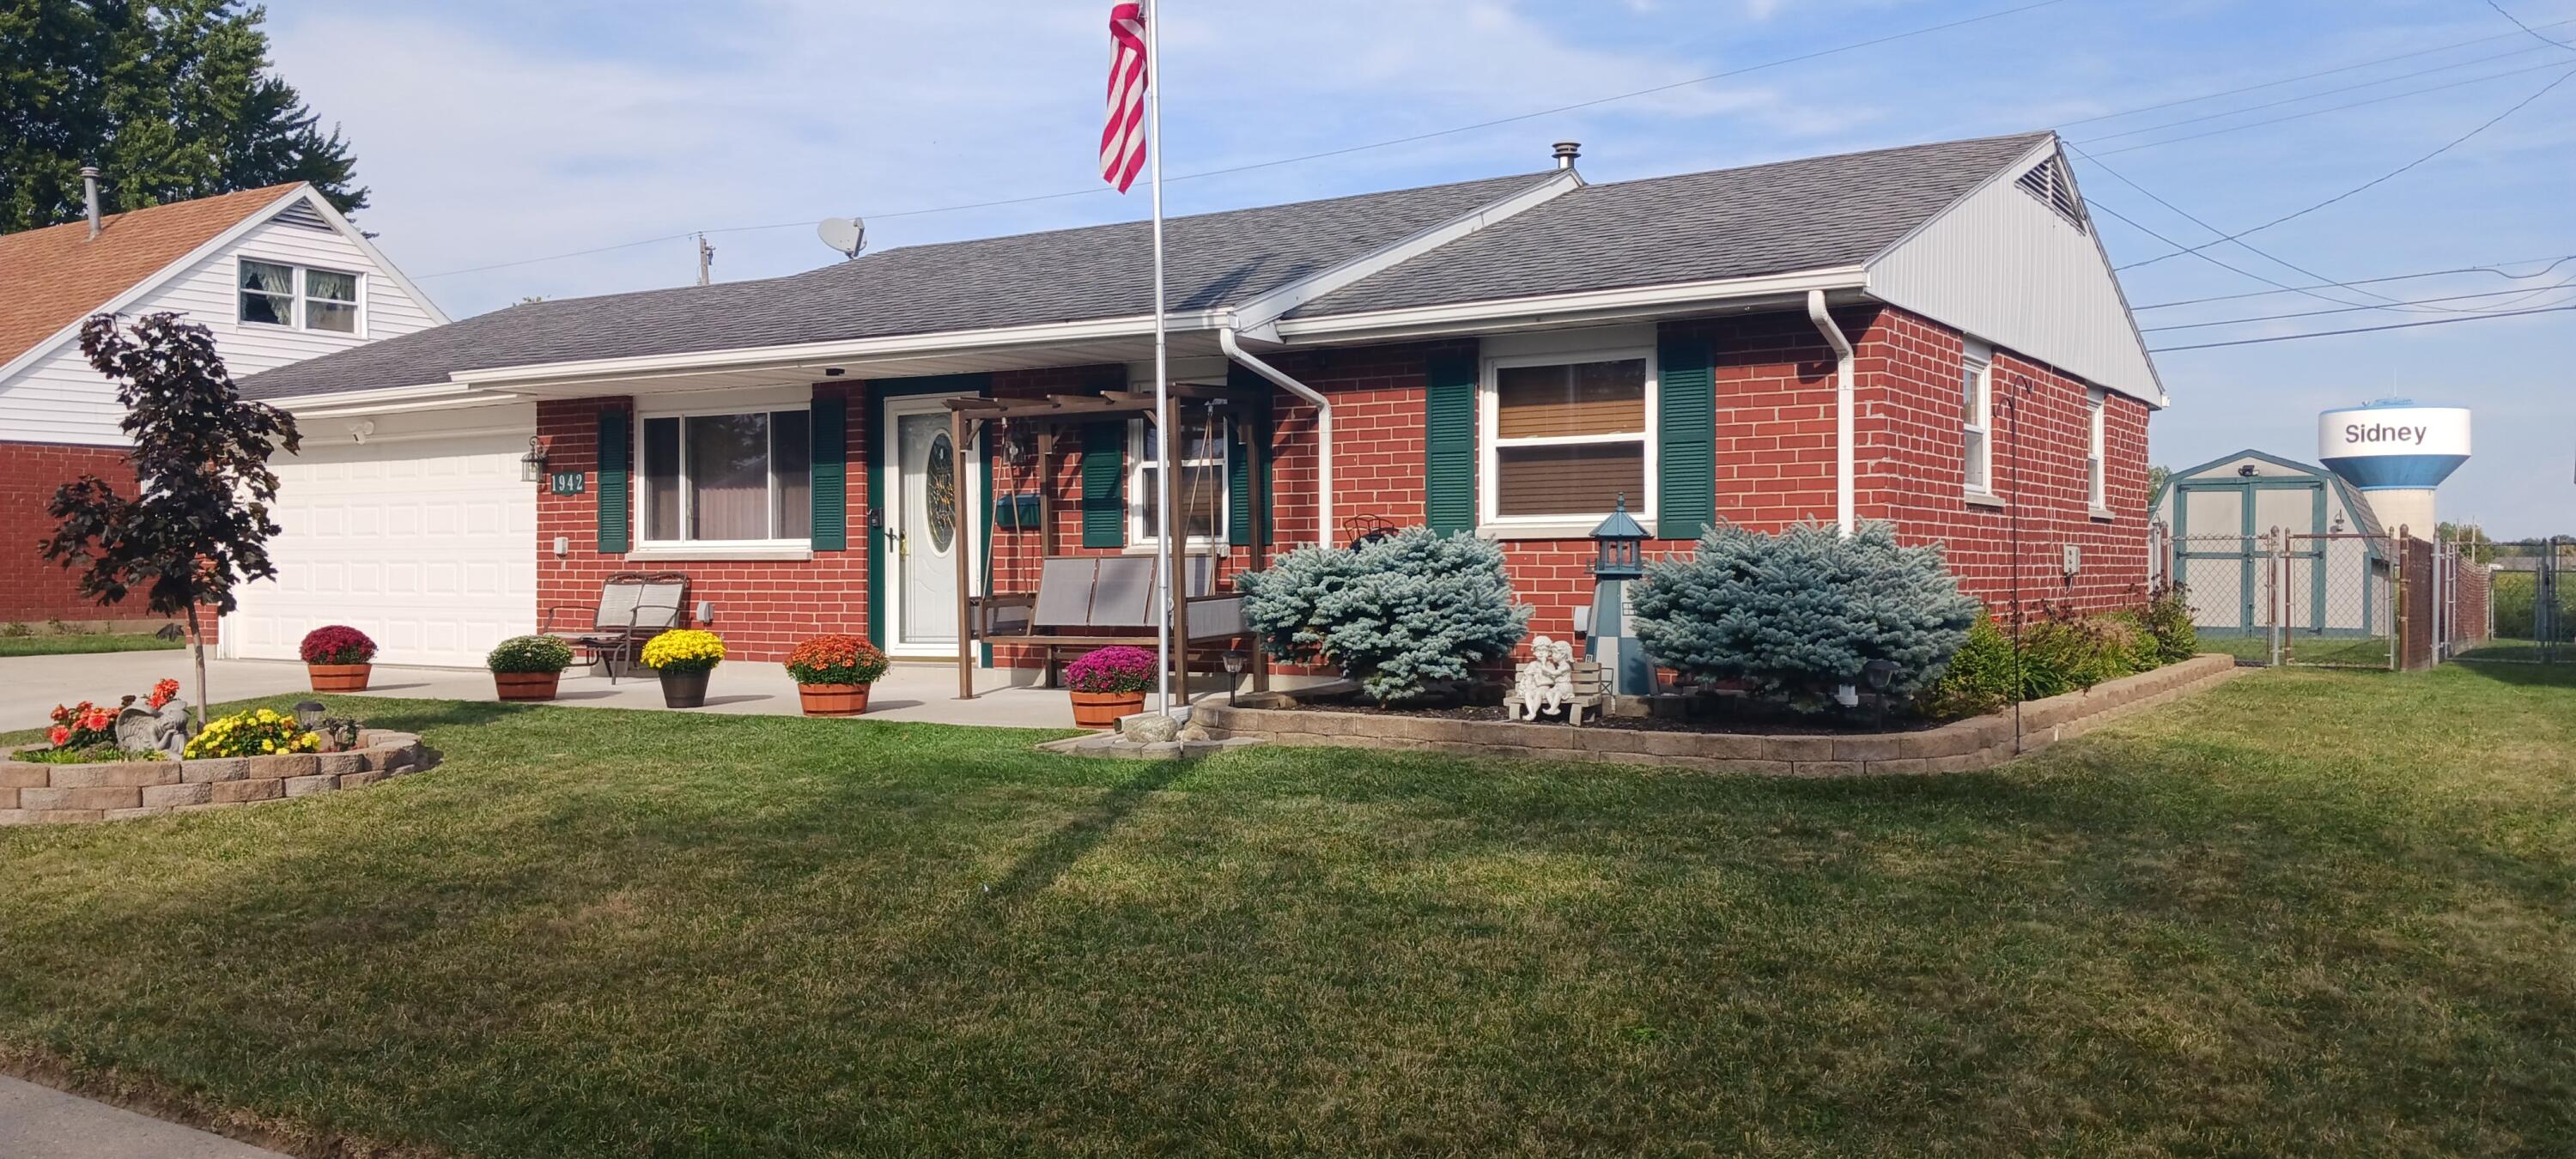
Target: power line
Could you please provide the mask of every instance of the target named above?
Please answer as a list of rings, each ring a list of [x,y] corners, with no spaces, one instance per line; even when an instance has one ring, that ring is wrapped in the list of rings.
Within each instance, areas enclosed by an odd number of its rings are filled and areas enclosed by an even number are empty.
[[[2352,305],[2349,301],[2308,292],[2309,289],[2325,287],[2298,288],[2229,263],[2194,249],[2193,256],[2230,272],[2277,287],[2277,292],[2300,292],[2312,297],[2342,305]],[[2096,198],[2086,196],[2085,203],[2088,209],[2101,211],[2153,238],[2180,249],[2183,244],[2139,222]]]
[[[2196,350],[2398,330],[2484,320],[2576,311],[2576,304],[2517,311],[2469,314],[2459,316],[2357,328],[2187,345],[2149,348],[2150,353]]]
[[[2132,108],[2127,110],[2060,122],[2062,128],[2119,118],[2140,113],[2260,90],[2393,62],[2514,37],[2510,32],[2358,62],[2280,79]],[[2537,26],[2543,28],[2552,28],[2576,23],[2576,18]],[[2481,59],[2444,67],[2461,67],[2494,58]]]
[[[2543,35],[2536,29],[2506,9],[2496,0],[2486,0],[2489,6],[2525,32],[2545,43],[2576,52],[2576,46]]]
[[[2544,51],[2536,47],[2524,47],[2507,52],[2366,81],[2340,87],[2319,90],[2264,103],[2244,106],[2134,129],[2101,134],[2087,138],[2087,142],[2097,142],[2169,129],[2359,90]],[[2561,67],[2554,63],[2545,67]],[[2492,75],[2513,75],[2509,72]]]
[[[1397,146],[1562,114],[1838,55],[1998,19],[2070,2],[2066,0],[2036,0],[2017,6],[1686,79],[1534,111],[1457,126],[1312,153],[1165,177],[1166,184],[1233,174],[1324,159]],[[810,220],[697,231],[503,263],[415,276],[415,281],[587,255],[689,237],[699,233],[749,232],[811,225]],[[1006,206],[1095,195],[1109,191],[1104,185],[1059,192],[869,215],[878,220]]]
[[[2262,322],[2366,311],[2391,309],[2396,305],[2415,305],[2496,297],[2516,294],[2534,296],[2576,285],[2575,277],[2551,285],[2532,289],[2512,289],[2453,295],[2399,302],[2390,305],[2376,304],[2352,305],[2334,309],[2291,312],[2141,328],[2142,333],[2234,326]],[[2493,312],[2489,310],[2463,310],[2458,312],[2465,315],[2476,315]]]
[[[2454,138],[2433,150],[2367,182],[2304,208],[2193,248],[2192,252],[2271,228],[2340,202],[2394,178],[2470,140],[2544,96],[2576,75],[2576,69],[2569,69],[2533,93],[2469,131]],[[2153,265],[2180,254],[2174,253],[2115,267],[2115,271]]]
[[[2119,148],[2102,150],[2098,155],[2106,156],[2192,141],[2382,103],[2409,98],[2504,78],[2566,67],[2565,63],[2552,63],[2494,73],[2441,85],[2351,102],[2154,141],[2126,145]],[[2086,144],[2103,138],[2086,138]]]
[[[2097,168],[2166,208],[2214,234],[2224,235],[2223,230],[2188,212],[2084,151],[2080,146],[2069,144],[2069,148]],[[2355,305],[2348,300],[2319,294],[2307,289],[2296,289],[2283,282],[2251,273],[2215,260],[2203,251],[2194,250],[2194,256],[2282,289],[2342,305]],[[2259,257],[2313,278],[2348,289],[2324,275],[2279,258],[2240,240],[2234,244]],[[2115,211],[2114,216],[2170,245],[2179,245]],[[2387,300],[2384,296],[2366,290],[2359,292]]]
[[[2512,263],[2505,262],[2385,276],[2303,287],[2285,287],[2280,290],[2254,291],[2132,306],[2132,313],[2253,297],[2269,296],[2289,291],[2363,285],[2474,273],[2489,273],[2515,280],[2525,280],[2544,276],[2570,261],[2576,261],[2576,254],[2553,259],[2544,257],[2517,259],[2511,261],[2550,261],[2548,266],[2529,274],[2511,274],[2495,267]]]

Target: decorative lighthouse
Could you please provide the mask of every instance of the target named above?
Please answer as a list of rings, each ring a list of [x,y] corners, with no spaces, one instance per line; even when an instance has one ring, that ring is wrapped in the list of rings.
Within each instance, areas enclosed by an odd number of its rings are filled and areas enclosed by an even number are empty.
[[[1586,654],[1601,665],[1614,695],[1641,696],[1654,693],[1654,666],[1636,635],[1625,592],[1627,584],[1644,576],[1640,548],[1649,535],[1626,511],[1623,494],[1619,495],[1613,513],[1590,534],[1596,545],[1596,557],[1591,566],[1597,581]]]

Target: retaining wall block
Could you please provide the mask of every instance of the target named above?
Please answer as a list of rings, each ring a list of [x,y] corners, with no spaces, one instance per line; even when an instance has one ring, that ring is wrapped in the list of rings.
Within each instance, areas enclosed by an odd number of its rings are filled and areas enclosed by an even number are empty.
[[[104,811],[102,820],[113,821],[136,819],[167,814],[172,810],[165,806],[141,806],[129,809],[113,809]]]
[[[176,783],[180,780],[180,765],[176,760],[109,762],[54,766],[50,780],[52,788],[107,787],[138,787]]]
[[[5,761],[0,763],[0,787],[14,788],[47,787],[51,782],[49,766],[26,762]]]
[[[242,780],[250,776],[248,758],[206,758],[181,761],[182,782],[225,782]]]
[[[275,778],[218,781],[212,784],[211,804],[232,804],[281,798],[283,794],[283,783]]]
[[[255,765],[254,772],[256,776],[284,779],[313,776],[318,772],[318,754],[285,754],[253,758]]]
[[[212,783],[198,782],[143,787],[141,794],[141,804],[146,807],[169,807],[210,803],[212,799]]]
[[[141,788],[117,786],[27,788],[20,790],[20,808],[32,810],[98,810],[139,807]]]
[[[334,791],[338,788],[338,777],[334,775],[311,774],[300,776],[279,778],[283,785],[284,796],[292,798]]]
[[[89,823],[103,821],[105,817],[105,810],[99,809],[50,809],[30,811],[37,823]]]
[[[0,786],[0,811],[15,810],[19,808],[19,797],[20,789],[13,786]]]
[[[1834,758],[1836,739],[1829,736],[1765,736],[1763,740],[1763,757],[1772,760],[1782,760],[1794,762],[1830,760]]]

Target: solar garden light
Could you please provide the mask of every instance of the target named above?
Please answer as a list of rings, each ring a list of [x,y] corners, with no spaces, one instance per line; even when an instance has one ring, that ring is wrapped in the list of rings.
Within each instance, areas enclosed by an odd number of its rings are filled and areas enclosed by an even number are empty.
[[[1229,676],[1228,704],[1230,708],[1235,706],[1240,675],[1248,664],[1249,654],[1241,650],[1227,650],[1222,657],[1224,667]]]

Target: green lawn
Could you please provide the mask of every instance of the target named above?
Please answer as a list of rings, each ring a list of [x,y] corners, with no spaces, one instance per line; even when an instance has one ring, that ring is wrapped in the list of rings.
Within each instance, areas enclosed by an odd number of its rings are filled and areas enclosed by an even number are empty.
[[[2576,1153],[2576,680],[2567,668],[2449,668],[2429,674],[2262,672],[1987,775],[1810,783],[1318,750],[1252,750],[1190,768],[1037,756],[1028,735],[909,725],[345,699],[379,724],[424,731],[447,765],[366,792],[114,826],[0,830],[0,1049],[317,1139],[486,1156],[798,1156],[961,1153],[2560,1154]]]
[[[39,630],[37,634],[22,636],[0,635],[0,657],[181,649],[187,646],[185,640],[165,640],[148,633],[57,634]]]

